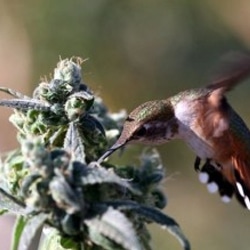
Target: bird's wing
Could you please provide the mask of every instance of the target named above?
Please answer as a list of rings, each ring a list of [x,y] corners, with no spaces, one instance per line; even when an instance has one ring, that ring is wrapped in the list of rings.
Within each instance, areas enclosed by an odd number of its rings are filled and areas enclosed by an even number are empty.
[[[228,56],[226,61],[223,65],[223,69],[221,69],[221,73],[213,80],[211,84],[207,85],[206,89],[207,93],[207,98],[203,98],[202,108],[200,112],[201,114],[201,121],[206,127],[211,129],[207,131],[207,137],[214,136],[219,137],[224,131],[228,129],[229,125],[228,124],[230,112],[231,108],[226,99],[224,94],[250,75],[250,55],[246,54],[234,53]]]
[[[250,75],[250,55],[236,52],[228,54],[224,58],[222,64],[217,71],[218,71],[217,75],[214,77],[211,83],[207,85],[207,89],[209,89],[216,95],[222,95],[226,92],[229,91],[239,83]]]

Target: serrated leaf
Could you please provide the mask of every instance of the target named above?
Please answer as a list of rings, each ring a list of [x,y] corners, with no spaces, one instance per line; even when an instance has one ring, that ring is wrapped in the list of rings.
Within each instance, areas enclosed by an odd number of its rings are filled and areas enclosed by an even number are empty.
[[[61,236],[57,230],[52,228],[47,228],[47,229],[43,231],[43,240],[41,245],[39,249],[42,250],[81,250],[81,248],[80,243],[76,243],[73,239]]]
[[[86,173],[86,175],[81,178],[82,184],[85,185],[89,185],[105,183],[114,183],[124,187],[128,189],[134,193],[140,195],[140,192],[131,186],[129,182],[125,179],[120,178],[113,170],[114,169],[108,169],[108,170],[102,167],[98,164],[94,163],[90,164],[89,163]]]
[[[144,216],[163,226],[163,228],[168,230],[171,234],[175,236],[185,250],[189,250],[191,249],[190,244],[186,237],[182,231],[178,224],[174,219],[167,215],[154,208],[143,206],[135,210],[139,213],[137,214],[139,214]]]
[[[141,250],[142,248],[138,239],[136,235],[136,233],[131,222],[126,218],[124,214],[119,211],[109,207],[103,215],[99,218],[92,218],[94,219],[85,220],[85,224],[92,230],[96,232],[105,236],[121,246],[125,249],[132,250]]]
[[[50,181],[49,186],[52,198],[53,198],[57,205],[59,207],[67,212],[67,213],[72,214],[77,212],[81,210],[82,208],[82,202],[77,195],[77,193],[72,188],[66,180],[61,176],[54,176],[52,180]]]
[[[25,226],[22,231],[22,234],[18,243],[18,248],[12,250],[27,250],[31,244],[34,238],[40,229],[41,229],[44,224],[44,223],[48,217],[48,215],[44,213],[41,213],[32,217],[26,221],[24,226]]]
[[[77,125],[73,122],[71,122],[67,131],[64,142],[64,148],[69,151],[72,155],[73,159],[81,162],[85,163],[85,154],[84,147]]]
[[[95,228],[89,227],[88,230],[89,236],[92,242],[94,242],[96,245],[101,246],[102,249],[109,250],[121,250],[121,246],[120,246],[116,244],[111,240],[95,230]]]
[[[40,101],[33,99],[25,100],[27,99],[12,99],[8,100],[0,100],[0,106],[4,106],[16,109],[19,109],[24,111],[32,109],[34,110],[43,111],[50,111],[50,105]]]
[[[177,222],[174,219],[158,210],[152,207],[147,206],[139,204],[134,202],[128,201],[112,201],[110,202],[105,202],[105,205],[106,204],[120,210],[127,210],[135,212],[139,215],[151,220],[161,225],[165,229],[166,229],[173,235],[174,235],[181,244],[185,250],[189,250],[191,249],[189,241],[187,239],[183,233]]]
[[[23,203],[11,195],[7,193],[4,189],[0,188],[0,208],[3,209],[7,209],[9,212],[17,214],[25,214],[25,207],[24,203]]]

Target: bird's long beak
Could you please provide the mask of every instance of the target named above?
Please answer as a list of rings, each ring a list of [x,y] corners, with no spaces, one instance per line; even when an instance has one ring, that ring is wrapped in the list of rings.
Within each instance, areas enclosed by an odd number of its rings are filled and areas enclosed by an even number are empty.
[[[118,149],[122,147],[125,143],[120,143],[116,142],[113,146],[106,151],[98,160],[97,162],[99,163],[99,164],[114,152]]]

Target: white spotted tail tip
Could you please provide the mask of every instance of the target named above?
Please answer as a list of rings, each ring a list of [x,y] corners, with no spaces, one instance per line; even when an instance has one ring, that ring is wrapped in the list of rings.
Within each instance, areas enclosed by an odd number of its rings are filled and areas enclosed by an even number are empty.
[[[196,165],[196,170],[199,170],[198,177],[200,182],[207,185],[208,192],[211,193],[219,193],[221,197],[222,202],[227,203],[229,203],[232,199],[233,195],[235,195],[236,199],[245,207],[249,210],[250,210],[250,199],[248,195],[247,196],[247,191],[246,189],[240,180],[240,178],[237,178],[237,173],[235,174],[236,176],[237,181],[238,180],[235,185],[232,184],[228,181],[225,178],[220,171],[220,170],[217,165],[216,167],[210,160],[207,160],[200,170]]]

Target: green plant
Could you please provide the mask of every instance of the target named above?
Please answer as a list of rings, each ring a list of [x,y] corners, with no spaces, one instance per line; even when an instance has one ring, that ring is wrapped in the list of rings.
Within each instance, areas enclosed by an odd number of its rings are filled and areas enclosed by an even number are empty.
[[[44,81],[40,83],[33,93],[33,97],[29,97],[13,90],[1,87],[0,90],[14,97],[13,99],[0,100],[0,105],[13,108],[14,112],[10,118],[11,123],[17,128],[20,148],[8,154],[4,159],[1,168],[2,184],[0,190],[0,205],[2,213],[11,212],[18,215],[13,238],[12,250],[26,250],[38,232],[44,227],[47,233],[41,244],[41,249],[129,249],[133,250],[150,249],[150,235],[145,225],[155,222],[169,230],[180,242],[185,250],[191,249],[189,244],[175,220],[159,211],[166,206],[166,199],[160,188],[160,183],[164,176],[163,167],[158,153],[155,149],[147,150],[142,154],[140,166],[117,166],[106,161],[100,165],[96,161],[105,150],[116,140],[126,115],[124,111],[114,114],[109,112],[99,97],[94,96],[87,85],[83,83],[81,75],[81,58],[60,60],[54,72],[54,77],[49,81]]]

